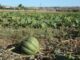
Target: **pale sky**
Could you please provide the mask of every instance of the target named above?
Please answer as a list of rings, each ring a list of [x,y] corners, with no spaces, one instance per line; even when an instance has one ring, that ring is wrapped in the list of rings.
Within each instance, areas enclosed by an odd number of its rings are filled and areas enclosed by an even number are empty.
[[[23,4],[25,6],[38,7],[40,6],[45,7],[49,7],[62,6],[62,7],[65,6],[80,6],[80,0],[0,0],[0,4],[2,5],[11,6],[16,6],[20,4]]]

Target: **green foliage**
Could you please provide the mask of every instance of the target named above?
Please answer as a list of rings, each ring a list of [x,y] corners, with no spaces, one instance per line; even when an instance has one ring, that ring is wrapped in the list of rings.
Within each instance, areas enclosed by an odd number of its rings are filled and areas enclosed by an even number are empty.
[[[49,42],[51,46],[52,44],[54,48],[54,51],[57,47],[59,48],[62,47],[60,48],[64,47],[65,50],[66,48],[65,52],[68,48],[66,45],[67,45],[69,44],[64,45],[64,46],[60,45],[60,47],[56,46],[58,47],[55,46],[58,45],[59,45],[60,41],[65,40],[71,39],[75,39],[75,37],[80,37],[80,14],[78,13],[55,13],[57,14],[53,13],[35,13],[37,14],[33,13],[15,12],[1,12],[0,15],[0,25],[1,31],[0,29],[0,34],[1,38],[3,35],[3,39],[5,37],[10,38],[14,38],[13,40],[17,39],[17,41],[21,41],[20,40],[22,37],[30,35],[30,36],[34,36],[40,39],[48,40],[48,44]],[[27,38],[29,39],[25,38],[22,42],[22,45],[21,46],[23,51],[27,54],[37,54],[35,53],[39,52],[39,44],[36,38],[32,37]],[[66,58],[67,60],[74,59],[74,55],[75,55],[77,54],[72,55],[74,54],[66,54],[68,53],[63,54],[62,51],[61,51],[58,49],[55,52],[55,54],[60,55],[56,57],[60,58],[58,57],[62,58],[61,57],[64,59]],[[75,60],[77,60],[80,59],[80,56],[77,57],[79,58]],[[78,49],[79,51],[79,48]]]
[[[0,25],[4,26],[5,27],[15,27],[13,28],[23,27],[24,28],[28,26],[30,27],[37,28],[43,28],[43,25],[45,27],[49,26],[47,27],[58,28],[64,25],[66,27],[79,27],[80,25],[80,16],[79,18],[80,14],[76,13],[75,14],[73,13],[62,14],[58,13],[54,14],[50,13],[35,13],[37,14],[33,13],[23,13],[15,12],[17,13],[13,12],[15,13],[11,12],[5,12],[7,13],[3,12],[1,13],[0,14]]]

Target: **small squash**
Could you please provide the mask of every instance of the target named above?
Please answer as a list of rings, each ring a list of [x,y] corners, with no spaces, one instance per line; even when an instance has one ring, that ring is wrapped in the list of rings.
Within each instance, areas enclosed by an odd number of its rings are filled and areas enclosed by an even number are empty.
[[[37,53],[38,51],[39,53],[40,48],[38,40],[34,37],[28,37],[30,38],[25,38],[21,43],[21,47],[22,51],[29,55],[33,55]]]
[[[47,26],[47,24],[45,23],[41,23],[41,28],[46,28]]]

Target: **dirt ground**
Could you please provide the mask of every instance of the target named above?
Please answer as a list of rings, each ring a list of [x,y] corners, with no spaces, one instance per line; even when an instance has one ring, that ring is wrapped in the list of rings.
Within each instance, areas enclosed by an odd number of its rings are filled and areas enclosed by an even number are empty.
[[[53,60],[55,58],[53,57],[54,58],[50,57],[53,55],[49,52],[52,52],[50,50],[52,49],[43,49],[44,51],[43,52],[38,54],[39,55],[34,56],[30,55],[31,56],[28,55],[17,53],[11,50],[15,49],[15,47],[13,41],[14,40],[6,39],[2,38],[4,39],[0,39],[0,60],[40,60],[38,59],[43,60]],[[70,46],[76,47],[77,45],[77,47],[80,46],[80,40],[67,40],[63,41],[59,44],[64,44],[66,47],[66,44]],[[45,44],[45,42],[49,43],[48,42],[47,40],[41,40],[42,45],[46,45]],[[53,41],[53,43],[54,43],[54,42]],[[57,45],[58,45],[58,44],[57,43]],[[45,46],[45,47],[46,47],[47,46]],[[80,51],[79,50],[79,52],[80,52]]]

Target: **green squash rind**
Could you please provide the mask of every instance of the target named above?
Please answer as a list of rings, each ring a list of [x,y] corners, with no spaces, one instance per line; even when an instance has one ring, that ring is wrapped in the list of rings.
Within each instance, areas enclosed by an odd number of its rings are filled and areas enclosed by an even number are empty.
[[[23,46],[28,49],[34,52],[36,49],[36,47],[32,44],[30,42],[26,42],[24,41],[22,45]]]
[[[29,55],[33,55],[37,53],[35,52],[34,52],[22,46],[21,49],[22,47],[22,51],[25,51],[23,52]]]
[[[21,44],[22,48],[22,52],[23,51],[27,54],[32,55],[37,53],[38,51],[39,53],[40,48],[39,43],[37,39],[33,37],[29,37],[29,38],[24,40],[24,42],[23,40]]]

